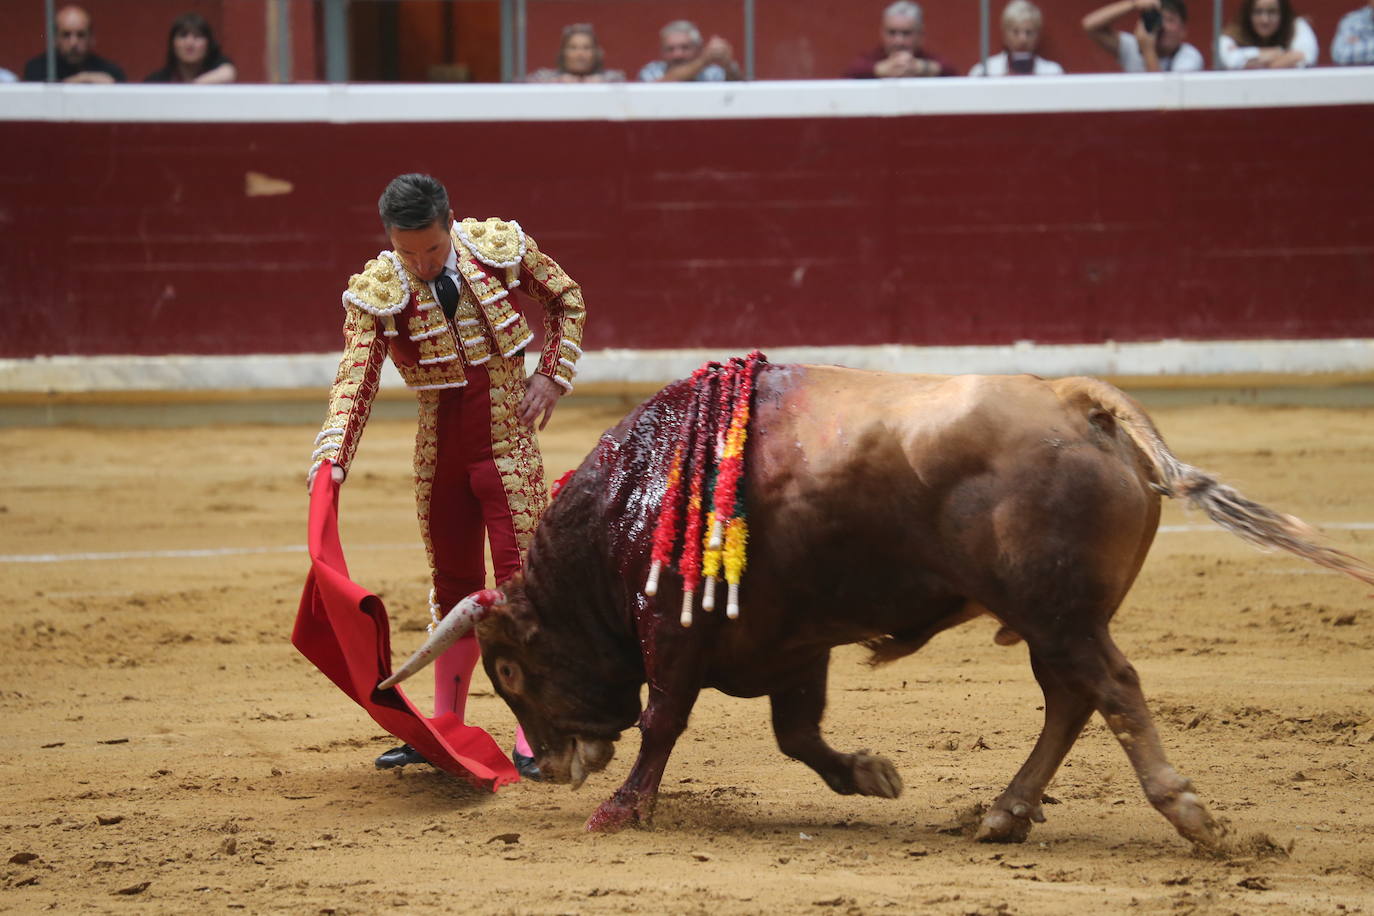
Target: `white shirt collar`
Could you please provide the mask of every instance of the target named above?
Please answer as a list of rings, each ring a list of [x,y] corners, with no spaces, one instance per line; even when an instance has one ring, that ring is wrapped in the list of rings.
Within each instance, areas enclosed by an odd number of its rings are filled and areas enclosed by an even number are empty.
[[[450,251],[444,265],[442,274],[445,273],[452,275],[456,278],[460,276],[457,267],[458,260],[451,233],[450,238]],[[428,281],[428,285],[437,303],[438,298],[437,291],[434,285],[434,281]],[[456,220],[454,225],[457,225]]]
[[[458,260],[454,243],[453,238],[454,233],[451,228],[450,237],[450,251],[444,266],[446,271],[455,275],[458,273],[457,268]],[[457,226],[456,220],[452,225],[455,230]]]

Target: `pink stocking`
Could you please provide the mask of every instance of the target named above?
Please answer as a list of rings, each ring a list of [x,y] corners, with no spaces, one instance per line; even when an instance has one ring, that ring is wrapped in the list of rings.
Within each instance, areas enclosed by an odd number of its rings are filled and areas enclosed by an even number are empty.
[[[465,708],[471,676],[480,655],[479,647],[475,635],[469,633],[441,655],[435,662],[435,716],[455,712],[464,722]]]
[[[528,757],[535,757],[534,753],[526,738],[525,734],[522,727],[517,725],[515,741],[515,751],[519,754]]]

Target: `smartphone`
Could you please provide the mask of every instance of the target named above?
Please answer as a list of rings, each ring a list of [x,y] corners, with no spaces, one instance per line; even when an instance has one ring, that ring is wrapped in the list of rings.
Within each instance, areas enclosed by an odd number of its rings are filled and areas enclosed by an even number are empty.
[[[1027,52],[1011,52],[1008,56],[1008,70],[1010,74],[1021,75],[1033,74],[1035,54]]]
[[[1160,10],[1152,7],[1141,12],[1140,18],[1143,28],[1148,32],[1153,34],[1160,31],[1162,24],[1162,18]]]

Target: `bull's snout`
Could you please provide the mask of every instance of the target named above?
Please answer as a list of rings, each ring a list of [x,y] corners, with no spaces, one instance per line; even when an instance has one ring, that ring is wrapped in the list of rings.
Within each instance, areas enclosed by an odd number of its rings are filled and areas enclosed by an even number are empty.
[[[570,785],[575,790],[581,787],[588,775],[603,770],[614,756],[614,743],[604,739],[573,738],[558,751],[539,756],[536,762],[544,778],[551,782]]]

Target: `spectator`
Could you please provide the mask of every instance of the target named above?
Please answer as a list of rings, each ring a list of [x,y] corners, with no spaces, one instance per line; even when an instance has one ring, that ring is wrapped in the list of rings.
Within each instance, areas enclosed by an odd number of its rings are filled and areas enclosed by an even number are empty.
[[[704,43],[700,32],[694,24],[684,19],[667,23],[660,31],[661,47],[661,59],[646,64],[639,73],[639,80],[647,82],[696,81],[715,81],[738,80],[742,78],[738,65],[734,62],[732,47],[723,39],[715,35]]]
[[[1005,51],[986,60],[986,68],[981,61],[971,69],[969,76],[1060,75],[1065,71],[1059,64],[1040,57],[1036,54],[1043,25],[1043,17],[1039,8],[1029,0],[1013,0],[1004,8],[1001,18],[1001,29]]]
[[[18,81],[18,77],[11,71],[0,66],[0,83],[10,83]]]
[[[1082,22],[1083,28],[1100,46],[1117,60],[1122,71],[1130,73],[1171,71],[1176,73],[1205,70],[1205,60],[1199,49],[1186,41],[1188,15],[1185,0],[1120,0],[1108,4],[1087,15]],[[1119,31],[1111,27],[1119,20],[1133,11],[1141,14],[1133,32]]]
[[[923,14],[919,5],[911,0],[897,0],[883,11],[880,30],[881,46],[856,58],[843,73],[846,78],[882,78],[952,76],[956,74],[953,68],[942,60],[924,50]]]
[[[528,75],[527,82],[538,83],[573,82],[623,82],[625,78],[623,71],[604,69],[604,53],[590,24],[570,24],[563,29],[556,68],[543,68]]]
[[[144,82],[217,84],[232,83],[237,79],[236,67],[223,53],[207,20],[200,13],[188,12],[175,19],[169,32],[165,67],[147,76]]]
[[[1349,13],[1342,18],[1331,46],[1331,55],[1334,63],[1340,65],[1374,65],[1374,0],[1370,0],[1363,8]]]
[[[58,10],[54,18],[57,81],[71,83],[108,84],[126,81],[125,73],[118,65],[93,53],[94,36],[91,16],[79,6],[69,5]],[[25,81],[42,82],[47,80],[47,54],[40,54],[27,62],[22,75]]]
[[[1220,66],[1225,69],[1299,68],[1313,66],[1317,63],[1319,51],[1316,35],[1306,20],[1296,16],[1290,0],[1242,0],[1236,20],[1226,27],[1219,41],[1218,56]]]

